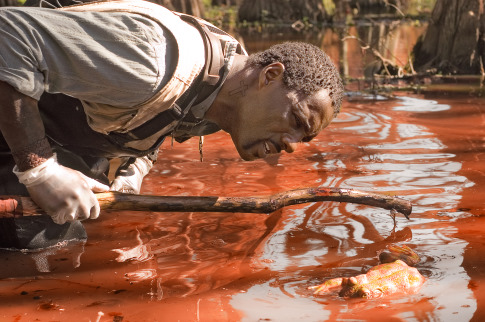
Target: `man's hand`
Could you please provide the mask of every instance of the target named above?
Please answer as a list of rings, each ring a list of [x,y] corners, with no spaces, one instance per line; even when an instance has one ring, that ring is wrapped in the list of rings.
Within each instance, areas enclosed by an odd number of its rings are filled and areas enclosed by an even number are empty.
[[[99,204],[93,192],[101,192],[108,191],[109,187],[90,178],[75,170],[59,165],[54,157],[49,159],[38,167],[22,172],[18,172],[16,167],[14,171],[19,178],[19,181],[25,185],[33,201],[50,215],[55,223],[62,224],[76,220],[93,219],[98,218],[100,211]]]
[[[99,184],[76,171],[59,165],[53,156],[52,150],[45,136],[44,128],[37,105],[37,100],[21,93],[5,82],[0,81],[0,130],[9,146],[16,164],[15,170],[20,182],[26,186],[33,200],[51,216],[56,223],[60,224],[78,219],[95,218],[99,216],[99,204],[92,191],[107,191],[109,187]]]
[[[111,185],[110,190],[113,191],[136,194],[140,193],[142,181],[143,179],[153,166],[153,162],[146,156],[138,158],[130,158],[123,164],[119,167],[116,173],[116,176]]]

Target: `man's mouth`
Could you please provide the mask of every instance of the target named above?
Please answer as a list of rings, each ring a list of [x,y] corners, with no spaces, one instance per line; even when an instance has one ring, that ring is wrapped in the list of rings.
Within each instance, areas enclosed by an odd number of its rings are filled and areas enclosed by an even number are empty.
[[[264,145],[265,153],[266,155],[271,154],[271,151],[268,141],[264,141]]]
[[[280,147],[270,139],[266,139],[264,140],[258,141],[250,145],[244,146],[243,147],[245,151],[252,151],[251,155],[248,157],[243,159],[248,160],[253,160],[259,158],[265,158],[270,155],[279,154],[281,151]]]
[[[263,141],[263,148],[264,156],[261,157],[265,157],[269,155],[279,154],[281,152],[281,148],[274,142],[270,140],[267,140]]]

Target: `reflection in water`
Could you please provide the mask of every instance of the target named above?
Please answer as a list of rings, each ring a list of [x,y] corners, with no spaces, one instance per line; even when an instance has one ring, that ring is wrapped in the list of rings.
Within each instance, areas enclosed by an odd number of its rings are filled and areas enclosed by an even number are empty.
[[[20,310],[28,319],[59,320],[64,312],[74,318],[107,321],[118,315],[131,320],[159,320],[158,311],[164,310],[164,320],[251,321],[262,318],[284,321],[290,318],[300,318],[306,321],[337,320],[366,320],[365,315],[383,319],[391,317],[407,320],[469,320],[479,306],[469,285],[475,285],[461,264],[464,260],[473,273],[473,263],[462,255],[470,251],[466,235],[460,235],[456,225],[470,217],[463,199],[471,200],[468,190],[476,188],[468,169],[464,169],[463,160],[480,161],[462,152],[472,149],[466,143],[478,145],[473,137],[461,137],[461,129],[449,130],[456,114],[468,115],[461,105],[429,100],[420,97],[403,97],[396,100],[347,103],[337,121],[310,143],[302,144],[298,153],[280,156],[275,166],[262,161],[250,163],[240,161],[228,136],[222,133],[206,138],[205,162],[198,162],[197,142],[165,147],[153,173],[147,178],[143,193],[175,195],[265,195],[304,186],[337,186],[403,196],[413,202],[414,209],[410,222],[400,216],[395,227],[388,211],[355,204],[321,203],[307,204],[285,208],[272,214],[168,213],[122,212],[104,213],[100,220],[85,222],[90,240],[80,248],[75,245],[43,253],[1,253],[0,303],[3,320],[13,320]],[[307,288],[329,278],[359,274],[378,262],[376,255],[389,243],[406,243],[422,257],[417,269],[428,279],[419,293],[369,301],[341,299],[333,295],[315,298]],[[426,113],[419,111],[421,105]]]
[[[255,33],[253,29],[240,30],[239,34],[249,54],[267,49],[272,45],[286,41],[304,41],[323,48],[337,66],[344,78],[359,79],[365,77],[365,82],[359,82],[358,90],[372,85],[373,76],[371,70],[376,73],[380,71],[370,69],[368,66],[379,65],[381,58],[402,70],[409,62],[411,52],[417,40],[426,29],[426,21],[418,25],[414,22],[408,21],[391,22],[387,20],[367,20],[357,22],[356,25],[328,26],[321,29],[314,29],[304,33],[299,33],[289,28],[283,28],[270,33]]]
[[[288,292],[285,292],[271,284],[270,281],[265,283],[256,285],[250,288],[247,293],[238,294],[232,297],[231,304],[236,308],[246,313],[242,321],[264,321],[265,319],[279,321],[326,321],[330,316],[330,312],[321,311],[321,305],[313,301],[310,301],[298,295],[292,296],[288,296]]]
[[[124,273],[125,279],[131,283],[150,282],[150,290],[147,294],[159,300],[167,297],[180,296],[186,296],[212,289],[216,289],[241,275],[241,267],[253,247],[264,233],[264,226],[260,226],[266,215],[248,215],[206,214],[179,214],[170,219],[158,220],[143,228],[136,228],[136,245],[113,249],[118,255],[115,261],[131,263],[136,270]]]
[[[300,145],[298,152],[265,162],[242,162],[226,133],[219,133],[204,139],[204,162],[199,162],[198,141],[190,140],[181,145],[164,145],[157,163],[145,182],[142,193],[165,195],[214,195],[241,196],[264,195],[300,187],[319,186],[347,187],[402,196],[412,201],[414,208],[410,221],[399,217],[395,228],[388,211],[352,204],[322,203],[295,206],[270,214],[168,213],[121,212],[103,213],[99,220],[86,222],[89,239],[86,244],[50,249],[40,253],[0,252],[0,320],[5,321],[42,320],[140,321],[229,321],[271,319],[276,321],[369,320],[467,321],[473,317],[478,320],[485,300],[485,270],[482,221],[485,172],[483,98],[435,98],[408,95],[389,101],[383,96],[348,94],[343,110],[335,122],[312,142]],[[361,78],[364,67],[375,59],[358,39],[365,42],[399,67],[407,63],[410,49],[425,26],[413,28],[411,23],[385,25],[372,22],[365,25],[323,29],[317,32],[305,34],[282,32],[245,43],[249,52],[266,49],[269,45],[289,40],[303,40],[324,48],[346,76]],[[356,275],[377,264],[376,254],[390,243],[406,243],[422,257],[417,269],[428,279],[419,293],[370,301],[341,299],[334,296],[315,298],[306,288],[331,277]],[[367,78],[359,87],[370,85]],[[355,36],[342,42],[346,35]]]
[[[135,271],[131,272],[125,274],[126,278],[130,283],[134,283],[143,281],[148,280],[152,280],[156,278],[157,274],[157,273],[156,269],[140,269]]]
[[[401,104],[394,106],[393,109],[395,111],[403,111],[420,113],[435,112],[450,110],[450,106],[446,104],[440,104],[436,101],[432,100],[424,100],[419,98],[405,97],[401,97]]]
[[[311,157],[315,169],[332,171],[325,184],[331,183],[339,186],[402,195],[413,202],[412,220],[398,219],[398,227],[406,226],[413,230],[392,233],[392,222],[385,211],[353,204],[337,205],[332,207],[311,205],[294,211],[282,226],[265,243],[260,257],[271,260],[271,270],[282,272],[294,271],[315,276],[314,285],[327,278],[354,275],[360,272],[363,265],[368,267],[377,263],[376,254],[385,247],[386,243],[405,241],[424,257],[418,267],[428,279],[420,294],[406,297],[409,304],[422,301],[427,298],[434,299],[423,309],[405,308],[401,305],[399,315],[404,318],[448,320],[446,317],[456,316],[459,320],[470,320],[476,305],[471,292],[467,287],[469,277],[460,265],[466,242],[450,237],[456,231],[446,224],[447,218],[439,219],[428,215],[439,212],[442,216],[449,210],[456,209],[464,189],[473,186],[473,182],[459,174],[461,164],[453,153],[443,153],[446,146],[432,130],[413,119],[413,114],[421,105],[428,114],[448,110],[450,106],[422,99],[405,97],[392,103],[391,110],[388,103],[364,113],[365,104],[345,108],[336,125],[329,129],[331,137],[338,137],[344,141],[330,144],[321,142],[326,155],[318,154]],[[247,299],[252,290],[262,285],[255,285],[245,294],[234,299],[236,307],[245,311],[242,307]],[[323,315],[346,318],[346,313],[336,312],[333,303]],[[433,311],[434,301],[444,305],[439,310]],[[451,283],[453,288],[453,298],[446,292]],[[307,286],[308,280],[300,279],[300,288]],[[284,309],[274,316],[282,316],[289,311]],[[394,307],[400,300],[389,300]],[[348,136],[353,136],[350,149]],[[318,316],[311,315],[313,321],[319,320]],[[351,177],[345,174],[352,171]],[[461,212],[452,215],[460,216]],[[453,301],[457,297],[460,301]]]
[[[387,211],[359,205],[330,203],[308,204],[285,209],[272,215],[200,213],[163,214],[121,212],[103,215],[100,221],[86,223],[90,239],[81,250],[70,247],[29,254],[1,253],[0,260],[2,264],[0,298],[4,320],[13,320],[19,310],[31,317],[41,316],[46,320],[59,319],[59,315],[66,311],[71,316],[96,319],[98,312],[113,312],[135,320],[142,314],[149,320],[157,319],[153,304],[170,316],[195,320],[199,317],[214,316],[214,312],[227,312],[219,321],[229,320],[228,315],[235,314],[237,320],[266,318],[281,321],[297,317],[311,322],[327,319],[366,320],[365,316],[421,320],[469,320],[479,305],[468,285],[475,283],[460,264],[466,260],[469,271],[477,270],[463,254],[470,251],[466,236],[458,235],[457,223],[471,215],[463,206],[463,198],[472,199],[467,191],[476,187],[469,169],[464,169],[463,160],[481,161],[465,152],[482,148],[479,130],[465,137],[461,133],[474,124],[454,124],[456,115],[469,115],[462,106],[416,97],[403,97],[394,101],[364,101],[346,105],[336,122],[313,141],[300,147],[302,152],[282,156],[274,167],[264,162],[246,163],[239,160],[227,136],[221,133],[212,142],[207,138],[206,163],[193,162],[198,159],[197,146],[189,141],[179,148],[165,148],[153,174],[148,178],[144,193],[191,195],[261,195],[303,186],[337,186],[401,195],[413,202],[414,210],[411,221],[398,217],[396,230]],[[390,243],[403,242],[411,246],[422,258],[418,268],[427,280],[418,294],[369,301],[340,299],[333,296],[315,298],[305,287],[320,283],[326,278],[355,275],[377,263],[376,254]]]
[[[140,237],[140,233],[137,229],[137,234],[136,238],[137,242],[137,245],[133,247],[126,247],[119,249],[114,249],[112,250],[120,255],[115,260],[119,262],[134,261],[143,262],[152,259],[154,255],[150,251],[149,247],[143,243]]]

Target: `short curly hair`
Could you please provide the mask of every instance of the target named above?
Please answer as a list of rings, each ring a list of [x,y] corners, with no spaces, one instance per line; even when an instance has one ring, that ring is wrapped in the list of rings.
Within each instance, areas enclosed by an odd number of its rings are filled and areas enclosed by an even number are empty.
[[[288,88],[297,90],[309,95],[313,94],[323,88],[327,90],[332,101],[335,116],[339,113],[342,102],[344,89],[341,78],[337,69],[327,54],[316,46],[302,42],[287,42],[275,45],[262,52],[251,54],[247,61],[248,66],[261,66],[263,67],[275,62],[280,62],[286,67],[283,76],[283,82]]]

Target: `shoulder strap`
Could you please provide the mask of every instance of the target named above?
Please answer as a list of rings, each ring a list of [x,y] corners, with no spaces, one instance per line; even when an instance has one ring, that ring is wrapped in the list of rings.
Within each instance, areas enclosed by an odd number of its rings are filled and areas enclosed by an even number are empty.
[[[190,15],[180,14],[181,18],[185,21],[194,25],[201,34],[204,42],[206,57],[206,63],[200,74],[193,83],[175,103],[171,108],[158,114],[149,121],[126,133],[111,133],[110,136],[119,140],[126,136],[126,140],[141,140],[149,137],[157,132],[161,129],[173,123],[173,127],[186,116],[194,102],[203,100],[219,87],[221,77],[220,73],[224,65],[224,57],[220,39],[211,32],[206,25]]]

